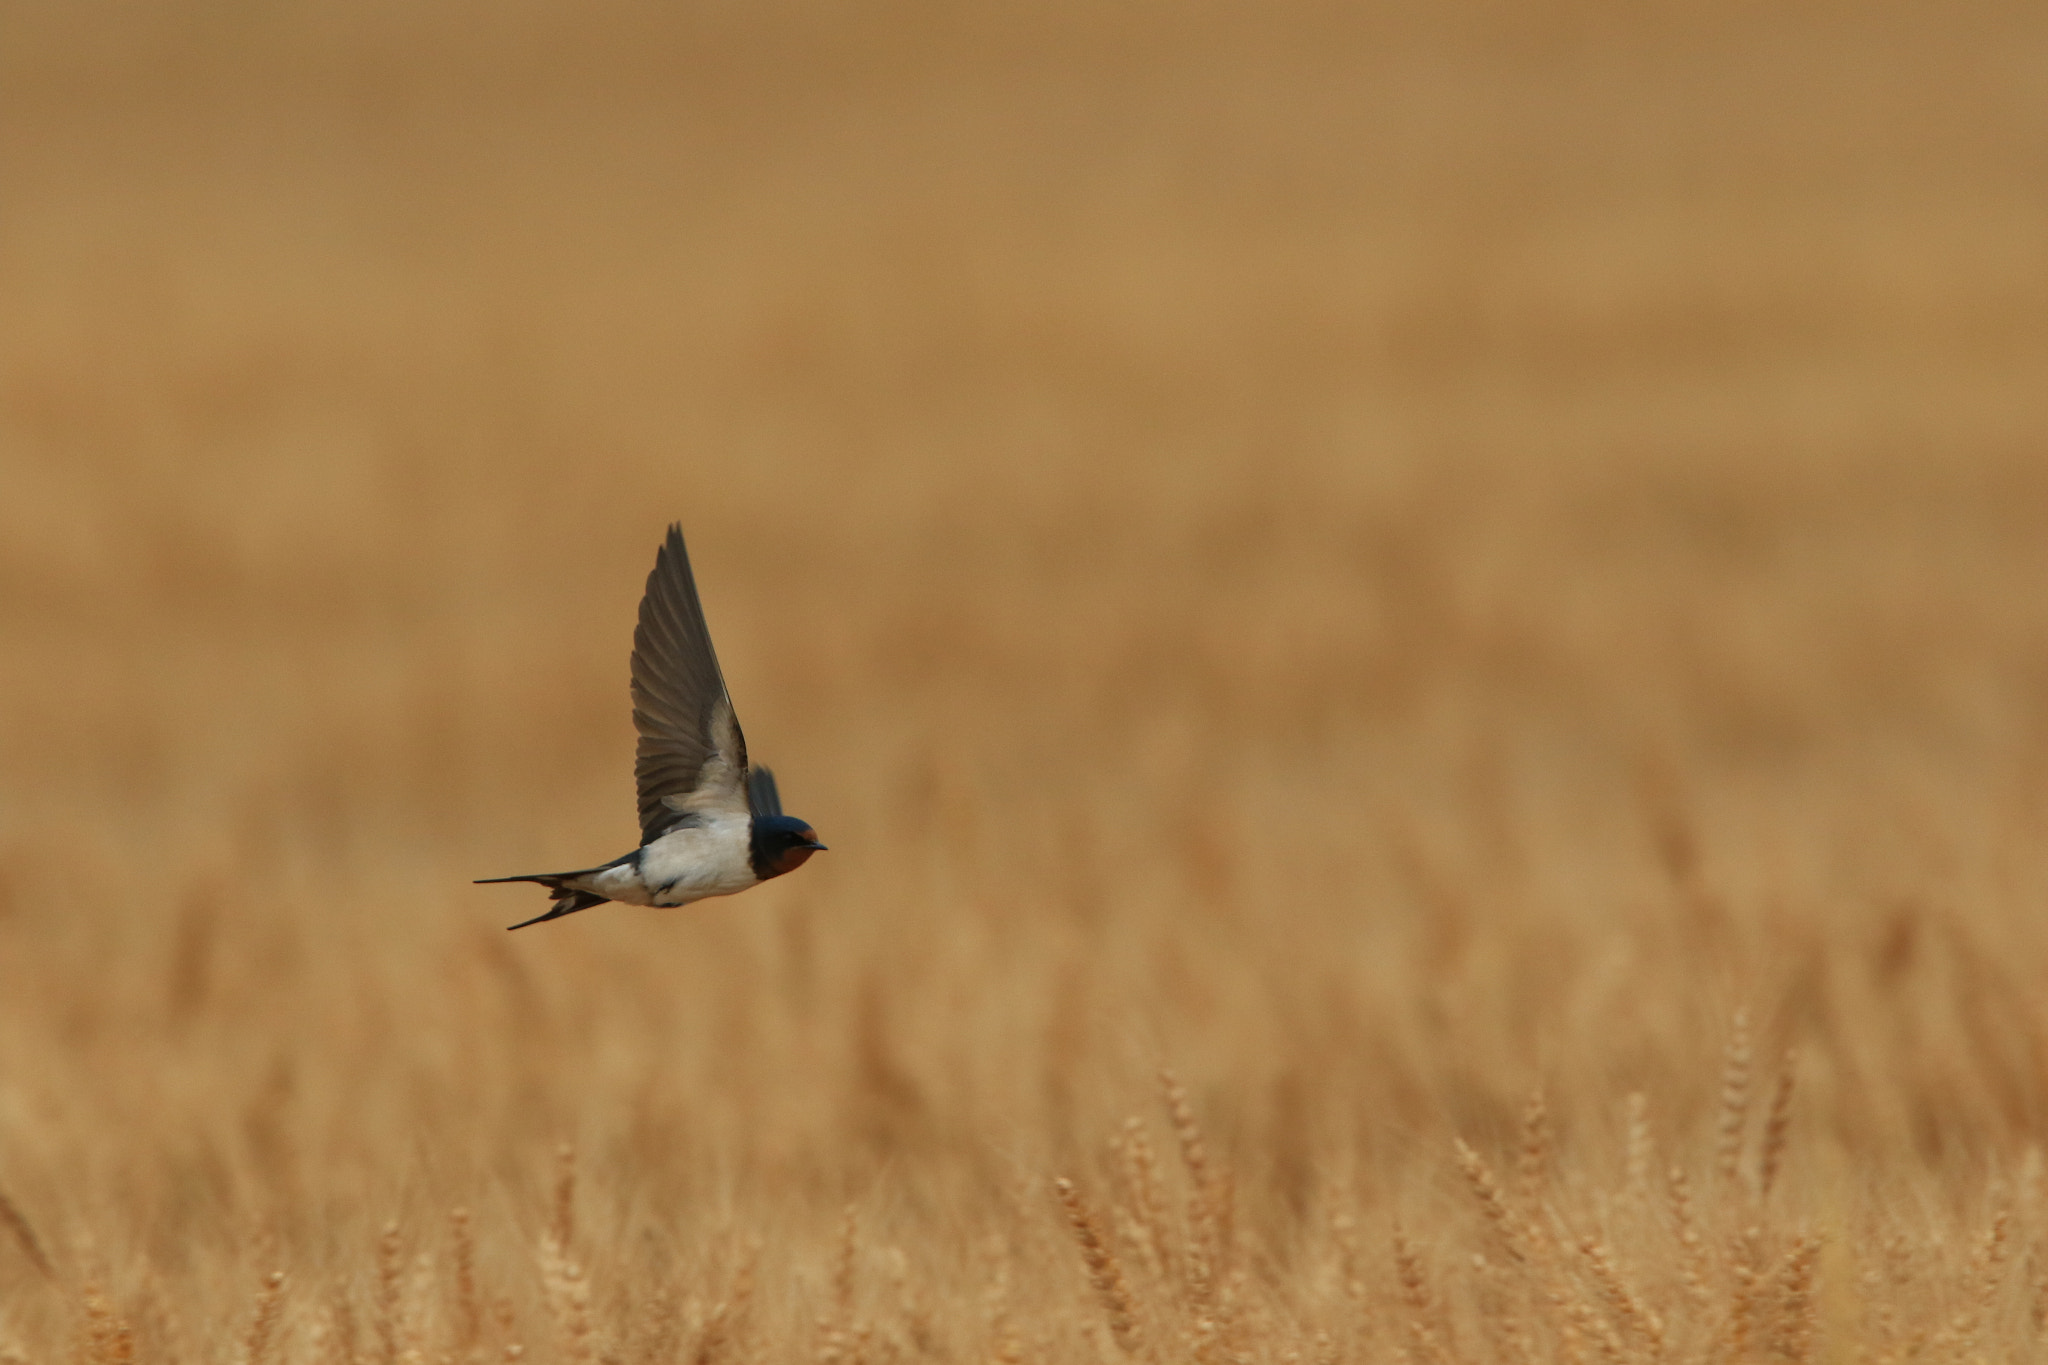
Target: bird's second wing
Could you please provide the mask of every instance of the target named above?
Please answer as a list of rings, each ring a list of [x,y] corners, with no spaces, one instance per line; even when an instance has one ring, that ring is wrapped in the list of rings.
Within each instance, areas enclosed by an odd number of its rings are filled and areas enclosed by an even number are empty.
[[[771,770],[763,765],[755,765],[748,772],[746,782],[749,808],[754,816],[775,816],[783,813],[775,778]]]
[[[680,526],[672,524],[648,581],[635,630],[631,686],[638,739],[636,766],[639,814],[643,845],[694,813],[716,811],[745,812],[748,808],[744,787],[747,763],[744,739],[724,684],[698,598]]]

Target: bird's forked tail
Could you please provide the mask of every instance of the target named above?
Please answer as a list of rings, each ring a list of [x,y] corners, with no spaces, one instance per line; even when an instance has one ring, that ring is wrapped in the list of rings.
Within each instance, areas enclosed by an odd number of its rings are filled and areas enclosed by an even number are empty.
[[[475,880],[474,884],[530,882],[546,886],[554,900],[549,911],[539,916],[507,927],[514,930],[570,914],[607,902],[608,898],[565,885],[570,878],[582,874],[539,874]]]

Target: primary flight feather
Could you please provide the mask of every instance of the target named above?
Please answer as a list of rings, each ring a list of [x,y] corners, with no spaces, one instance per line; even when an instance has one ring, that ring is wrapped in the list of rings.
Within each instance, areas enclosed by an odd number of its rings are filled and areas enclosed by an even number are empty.
[[[599,866],[572,872],[480,879],[478,883],[535,882],[547,887],[554,900],[549,912],[509,927],[517,929],[609,902],[671,907],[736,892],[793,870],[824,846],[808,823],[782,813],[774,777],[766,767],[750,766],[744,739],[712,647],[679,524],[670,526],[640,604],[631,665],[631,689],[638,740],[635,768],[642,842],[636,850]]]

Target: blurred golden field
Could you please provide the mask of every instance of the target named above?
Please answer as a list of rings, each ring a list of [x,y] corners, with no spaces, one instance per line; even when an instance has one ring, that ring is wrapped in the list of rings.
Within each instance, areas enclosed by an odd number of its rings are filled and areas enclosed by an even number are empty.
[[[2037,5],[1648,3],[850,5],[23,3],[0,52],[0,1361],[23,1362],[1235,1362],[2027,1361],[2048,1350],[2048,309],[2048,11]],[[470,878],[587,865],[626,850],[634,831],[625,664],[639,590],[667,522],[681,519],[749,744],[833,850],[771,888],[674,912],[609,907],[513,935],[541,894]]]

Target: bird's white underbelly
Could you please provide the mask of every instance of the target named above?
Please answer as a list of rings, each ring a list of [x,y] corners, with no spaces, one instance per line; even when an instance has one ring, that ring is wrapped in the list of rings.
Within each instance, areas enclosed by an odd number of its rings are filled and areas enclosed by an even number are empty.
[[[706,815],[698,826],[674,830],[643,847],[638,858],[581,879],[591,891],[615,901],[637,905],[674,906],[709,897],[732,894],[757,884],[750,862],[751,817],[743,813]]]

